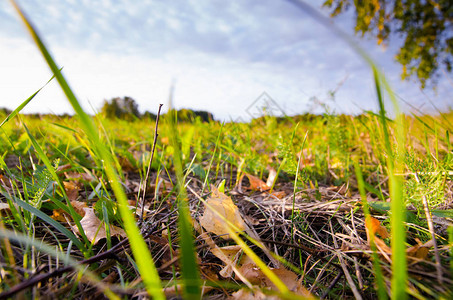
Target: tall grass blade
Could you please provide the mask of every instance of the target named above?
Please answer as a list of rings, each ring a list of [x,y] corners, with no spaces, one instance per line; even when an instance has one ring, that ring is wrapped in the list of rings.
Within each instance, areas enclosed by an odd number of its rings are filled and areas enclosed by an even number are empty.
[[[370,242],[370,246],[372,251],[373,263],[373,267],[376,279],[377,291],[378,295],[378,299],[383,300],[388,299],[386,289],[384,277],[380,263],[380,259],[379,258],[374,240],[374,234],[369,234]],[[354,168],[355,168],[358,187],[361,198],[363,210],[365,217],[365,223],[369,224],[370,217],[370,213],[365,188],[365,182],[363,178],[362,171],[357,161],[355,159],[354,164]]]
[[[201,299],[200,281],[201,282],[199,273],[193,236],[193,230],[185,187],[182,160],[181,144],[180,143],[177,127],[177,112],[172,107],[173,86],[170,91],[168,120],[170,128],[170,143],[173,147],[174,150],[173,159],[177,180],[176,184],[178,188],[177,200],[179,217],[178,218],[178,228],[180,240],[181,254],[181,264],[184,287],[184,299]]]
[[[406,299],[407,275],[407,266],[405,248],[405,229],[404,222],[405,210],[402,183],[402,179],[394,174],[400,173],[402,168],[398,158],[393,155],[393,151],[389,151],[387,158],[387,164],[389,179],[390,196],[392,201],[391,208],[392,213],[391,217],[392,231],[392,236],[391,240],[392,246],[392,298],[397,299]],[[398,103],[390,86],[387,82],[384,75],[380,72],[372,58],[347,34],[337,27],[326,17],[301,0],[286,0],[294,5],[308,14],[347,43],[355,52],[367,62],[374,74],[378,96],[378,100],[381,111],[380,115],[382,121],[386,120],[385,115],[384,104],[381,92],[381,85],[385,88],[393,104],[394,111],[396,116],[396,149],[395,154],[399,157],[403,155],[404,139],[404,132],[403,119],[400,112]],[[385,142],[387,151],[392,150],[386,122],[382,124],[385,137]]]
[[[23,125],[36,152],[47,168],[47,169],[54,179],[58,184],[64,197],[67,201],[67,206],[69,210],[71,216],[76,224],[77,227],[83,238],[87,244],[88,240],[80,223],[80,218],[75,211],[67,197],[66,192],[62,183],[59,177],[56,173],[53,166],[36,140],[29,130],[24,122]],[[86,254],[86,249],[82,243],[81,247],[77,244],[76,244],[82,252]]]
[[[392,259],[392,285],[391,290],[392,298],[397,299],[406,299],[407,273],[405,220],[406,212],[403,194],[403,188],[402,177],[395,175],[402,172],[400,157],[404,155],[402,148],[404,144],[403,138],[397,137],[396,152],[394,153],[392,148],[385,116],[386,115],[383,97],[381,91],[381,77],[375,67],[373,67],[375,81],[380,111],[382,126],[384,134],[384,141],[387,152],[387,164],[389,180],[389,184],[391,203],[391,237]],[[401,134],[401,130],[397,129],[397,135]],[[400,122],[397,122],[397,126],[400,127]]]
[[[93,120],[85,113],[72,90],[44,44],[36,31],[17,3],[13,0],[11,0],[12,3],[31,35],[50,68],[54,74],[62,89],[80,120],[81,127],[89,138],[91,147],[96,150],[96,154],[103,160],[105,171],[109,179],[112,188],[119,204],[119,208],[126,232],[129,238],[130,244],[145,286],[149,294],[155,299],[165,299],[162,288],[160,279],[150,253],[131,212],[128,208],[127,198],[118,179],[118,175],[114,167],[114,161],[107,149],[102,143],[99,137]]]
[[[77,237],[69,230],[61,224],[58,222],[54,220],[45,213],[41,211],[27,203],[19,199],[15,198],[14,198],[13,202],[15,203],[23,209],[33,214],[44,221],[52,226],[63,234],[70,240],[80,249],[86,251],[85,247]]]

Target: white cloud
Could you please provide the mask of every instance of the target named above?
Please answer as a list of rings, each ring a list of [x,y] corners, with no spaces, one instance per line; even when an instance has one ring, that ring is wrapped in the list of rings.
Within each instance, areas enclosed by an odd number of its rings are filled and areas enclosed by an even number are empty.
[[[376,108],[375,93],[370,70],[359,56],[333,34],[286,2],[267,1],[263,2],[185,1],[166,2],[160,1],[133,3],[126,1],[53,1],[51,5],[47,3],[21,1],[42,34],[86,108],[88,99],[95,107],[100,107],[102,100],[118,96],[130,96],[138,101],[141,109],[155,111],[159,102],[166,103],[171,82],[176,79],[175,101],[178,106],[212,111],[217,118],[226,119],[240,115],[245,107],[265,90],[290,114],[303,113],[309,108],[306,103],[311,96],[327,99],[327,91],[335,89],[345,76],[350,76],[336,94],[335,111],[348,113],[360,111],[354,103],[365,109]],[[46,66],[20,24],[10,9],[2,2],[0,6],[0,17],[4,17],[6,26],[0,32],[0,53],[7,53],[0,58],[0,81],[7,87],[1,91],[6,99],[23,100],[41,86],[50,76]],[[399,82],[400,66],[392,62],[395,49],[390,47],[386,51],[376,47],[374,41],[359,41],[376,60],[384,65],[397,92],[415,103],[420,103],[426,98],[416,90],[417,84]],[[51,84],[28,106],[27,111],[45,111],[50,109],[57,113],[70,110],[56,84]],[[439,93],[444,99],[427,92],[436,102],[449,103],[444,95],[452,95],[443,81],[439,86]],[[12,106],[14,102],[6,101],[4,105]]]

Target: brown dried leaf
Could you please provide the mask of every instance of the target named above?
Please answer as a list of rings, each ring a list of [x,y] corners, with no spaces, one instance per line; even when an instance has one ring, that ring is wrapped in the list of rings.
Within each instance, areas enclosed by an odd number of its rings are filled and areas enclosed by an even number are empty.
[[[131,162],[127,157],[121,155],[121,156],[118,157],[118,161],[121,167],[124,172],[131,172],[135,170],[136,169]]]
[[[72,168],[72,165],[70,164],[66,164],[58,166],[57,171],[57,172],[61,172]]]
[[[79,192],[79,188],[77,184],[74,182],[72,181],[66,182],[67,181],[63,182],[65,190],[69,200],[71,201],[75,201],[77,199]]]
[[[257,177],[246,173],[244,174],[248,177],[250,184],[249,190],[250,189],[254,191],[265,191],[270,190],[270,187],[260,179]]]
[[[232,263],[235,265],[241,253],[242,248],[238,245],[233,245],[231,246],[219,247],[213,248],[212,247],[211,252],[225,264],[225,267],[218,273],[224,278],[231,278],[231,277],[233,273]]]
[[[97,244],[101,239],[106,238],[106,234],[105,225],[95,214],[94,209],[90,208],[84,208],[85,214],[80,223],[84,230],[85,234],[90,242],[93,242],[93,244]],[[126,234],[124,230],[114,225],[110,225],[110,236],[117,236],[126,237]],[[78,232],[77,226],[73,226],[73,229]]]
[[[219,218],[218,213],[231,223],[233,224],[241,230],[245,230],[247,227],[239,211],[237,206],[233,203],[232,199],[223,193],[219,192],[216,187],[212,187],[212,195],[206,200],[207,204],[204,211],[203,216],[199,219],[200,223],[207,231],[215,234],[220,236],[225,239],[229,239],[228,230],[228,225],[220,216]],[[218,214],[214,212],[215,210]]]
[[[56,209],[54,210],[53,211],[53,215],[50,217],[53,219],[60,222],[66,222],[65,214],[67,216],[69,215],[62,209]]]
[[[313,167],[315,166],[313,154],[308,151],[310,151],[308,148],[304,148],[302,152],[297,153],[297,157],[299,161],[300,159],[300,163],[299,165],[300,169],[302,169],[306,167]],[[303,155],[302,156],[302,157],[299,156]]]
[[[272,300],[276,299],[275,300],[279,299],[279,298],[275,296],[271,297],[271,296],[265,294],[258,290],[252,291],[248,289],[244,288],[241,289],[233,293],[228,299],[235,300],[263,300],[267,299]]]
[[[417,239],[418,244],[411,247],[406,250],[408,257],[412,257],[424,260],[427,256],[429,252],[429,249],[434,246],[433,240],[429,240],[429,241],[423,244],[418,240]]]
[[[279,199],[283,199],[286,195],[286,192],[284,191],[275,191],[270,194],[273,196],[274,196]]]
[[[71,216],[67,212],[60,208],[58,209],[54,209],[53,211],[53,215],[50,217],[53,219],[60,222],[67,222],[68,218],[71,219]],[[72,205],[76,213],[83,217],[85,214],[85,210],[83,209],[87,207],[87,206],[85,202],[77,201],[71,201],[71,205]]]
[[[85,214],[85,208],[87,208],[87,204],[85,202],[77,201],[71,201],[71,204],[76,212],[81,216],[83,217]]]
[[[368,233],[371,234],[375,235],[378,234],[384,239],[389,237],[389,234],[386,228],[383,226],[381,224],[376,218],[370,217],[368,221],[366,223],[366,228]]]
[[[374,237],[374,241],[377,248],[384,257],[387,257],[392,254],[390,253],[392,252],[390,247],[387,246],[385,242],[381,239],[377,237]]]
[[[241,261],[242,266],[238,269],[244,277],[251,283],[258,286],[270,288],[271,290],[278,291],[278,289],[273,283],[256,265],[251,258],[245,256]],[[299,295],[307,297],[311,297],[310,292],[303,287],[301,283],[298,279],[299,275],[287,269],[281,267],[279,268],[271,269],[274,274],[293,292]]]

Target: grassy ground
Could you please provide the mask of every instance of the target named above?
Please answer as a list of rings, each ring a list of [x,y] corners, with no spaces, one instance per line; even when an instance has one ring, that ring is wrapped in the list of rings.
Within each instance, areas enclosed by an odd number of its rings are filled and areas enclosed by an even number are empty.
[[[435,116],[404,116],[397,113],[394,121],[386,118],[382,89],[393,95],[384,77],[364,51],[343,33],[314,12],[309,13],[345,40],[369,65],[374,74],[380,114],[367,113],[354,117],[330,114],[279,119],[265,117],[247,124],[202,123],[198,120],[179,124],[172,110],[159,124],[158,139],[151,121],[124,122],[86,114],[39,36],[17,5],[12,2],[76,114],[74,118],[45,117],[41,119],[18,115],[20,111],[33,97],[29,98],[1,123],[0,164],[0,239],[0,298],[151,298],[220,299],[229,297],[236,299],[357,298],[451,298],[453,266],[452,193],[452,154],[451,150],[452,112]]]
[[[160,122],[156,149],[146,186],[143,190],[153,140],[155,123],[151,121],[126,122],[95,117],[95,127],[100,140],[112,155],[112,162],[144,240],[154,262],[165,296],[188,293],[183,288],[190,285],[190,273],[197,284],[205,286],[204,297],[227,297],[245,287],[255,289],[255,297],[259,299],[258,291],[293,297],[274,283],[267,283],[265,274],[250,275],[245,263],[237,261],[238,273],[244,273],[249,282],[238,275],[220,273],[226,262],[213,255],[212,247],[233,246],[239,241],[225,240],[211,232],[208,240],[202,236],[199,222],[205,212],[203,200],[212,198],[211,185],[218,186],[224,181],[224,192],[233,200],[246,223],[263,243],[265,250],[246,240],[249,246],[298,296],[376,298],[391,293],[392,270],[391,237],[384,232],[392,234],[388,158],[381,118],[370,112],[356,117],[329,115],[280,119],[266,117],[247,124],[194,122],[175,125],[167,114]],[[1,146],[1,204],[3,241],[1,245],[0,290],[7,292],[17,288],[17,295],[28,297],[91,298],[117,295],[121,297],[143,295],[148,283],[142,283],[140,266],[124,232],[116,233],[117,228],[127,228],[105,167],[76,118],[45,117],[41,119],[19,116],[2,125]],[[450,138],[452,113],[436,116],[406,117],[404,123],[406,135],[405,144],[397,147],[394,135],[394,122],[388,120],[387,127],[392,148],[401,150],[393,154],[403,167],[396,175],[402,183],[405,212],[404,229],[407,241],[398,241],[406,248],[408,281],[404,291],[416,298],[448,298],[452,287],[451,248],[452,187],[451,180],[452,160]],[[182,216],[181,203],[186,203],[190,216],[189,224],[198,272],[184,270],[183,253],[178,216]],[[266,187],[255,183],[246,174],[265,180],[276,172],[278,177]],[[88,220],[95,225],[87,227],[83,219],[91,208],[95,215]],[[282,262],[276,264],[267,254],[271,250]],[[105,238],[97,239],[89,236],[107,230]],[[367,210],[374,221],[365,222]],[[145,198],[144,214],[141,218],[143,194]],[[436,238],[436,249],[432,242],[432,233]],[[283,274],[274,270],[292,270]]]

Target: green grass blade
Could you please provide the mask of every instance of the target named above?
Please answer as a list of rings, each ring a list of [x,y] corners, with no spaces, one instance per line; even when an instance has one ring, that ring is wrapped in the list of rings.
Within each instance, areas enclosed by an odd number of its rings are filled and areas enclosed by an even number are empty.
[[[397,299],[406,299],[407,275],[407,266],[405,248],[405,229],[404,222],[405,210],[402,183],[402,179],[395,175],[395,173],[401,173],[402,167],[399,158],[395,159],[395,156],[401,157],[404,153],[404,132],[403,119],[399,109],[398,103],[390,86],[387,82],[384,75],[379,71],[376,64],[363,48],[351,37],[333,24],[329,19],[304,2],[299,0],[286,0],[294,5],[308,14],[317,21],[322,24],[329,30],[333,32],[344,41],[361,57],[365,60],[370,67],[374,75],[378,97],[381,119],[385,137],[385,145],[388,153],[387,160],[391,201],[392,219],[391,217],[392,231],[392,288],[392,298]],[[393,153],[385,116],[385,109],[381,91],[381,85],[385,88],[392,102],[396,117],[396,151]]]
[[[155,299],[165,299],[160,279],[148,248],[136,224],[133,216],[128,207],[127,198],[118,179],[118,175],[115,169],[111,155],[106,148],[101,142],[94,123],[92,119],[85,113],[72,90],[44,44],[36,31],[16,2],[12,0],[12,3],[31,35],[50,68],[54,74],[62,89],[73,108],[79,118],[81,126],[90,141],[91,146],[103,161],[104,165],[105,171],[109,179],[113,190],[119,204],[120,215],[123,219],[126,232],[129,238],[130,244],[145,286],[149,294]]]
[[[81,241],[70,231],[61,224],[53,219],[43,212],[34,207],[27,203],[19,199],[16,198],[12,201],[22,208],[31,213],[35,215],[44,221],[52,226],[63,234],[69,239],[80,249],[85,249],[85,247]],[[4,196],[8,196],[6,195],[4,194]]]
[[[373,269],[375,274],[377,287],[378,299],[383,300],[388,299],[386,289],[384,277],[380,263],[380,259],[379,258],[374,240],[374,235],[370,233],[370,244],[372,252],[373,262]],[[355,168],[358,187],[361,198],[363,210],[365,217],[365,223],[368,224],[370,217],[370,213],[365,188],[365,181],[364,181],[361,169],[357,161],[354,161],[354,168]]]
[[[64,197],[67,201],[67,206],[69,210],[71,216],[76,224],[77,227],[83,238],[87,244],[88,240],[80,223],[80,218],[75,211],[67,197],[66,192],[62,183],[59,177],[56,173],[54,167],[51,163],[47,157],[39,144],[29,130],[25,123],[22,123],[34,147],[36,152],[45,165],[55,181],[57,182]],[[86,254],[86,248],[82,245],[83,247],[79,249]]]
[[[172,102],[172,92],[171,90],[170,99],[170,110],[168,114],[169,119],[168,120],[170,128],[170,143],[174,149],[174,153],[173,157],[177,180],[178,194],[177,199],[179,216],[178,221],[178,226],[180,239],[181,255],[181,262],[182,274],[184,285],[184,299],[201,299],[200,281],[201,283],[196,256],[196,251],[194,246],[193,231],[188,203],[187,200],[187,194],[185,189],[181,149],[177,127],[177,117],[176,110],[172,109],[171,100]]]
[[[396,153],[393,152],[392,145],[389,135],[383,98],[381,92],[381,82],[382,78],[379,74],[375,67],[373,67],[375,81],[380,111],[382,126],[384,134],[384,141],[387,152],[387,164],[389,180],[389,184],[391,203],[391,229],[392,267],[392,285],[391,290],[392,298],[397,299],[406,299],[407,274],[405,218],[406,214],[405,202],[403,195],[403,186],[402,177],[395,174],[402,172],[400,157],[404,155],[404,150],[400,150],[404,145],[404,140],[400,135],[402,134],[401,129],[402,124],[400,120],[397,123],[397,132]]]

